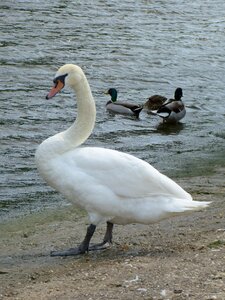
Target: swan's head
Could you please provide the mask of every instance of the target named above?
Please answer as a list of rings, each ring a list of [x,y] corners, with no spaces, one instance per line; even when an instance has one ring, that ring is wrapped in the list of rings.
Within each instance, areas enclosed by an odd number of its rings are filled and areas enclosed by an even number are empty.
[[[64,86],[74,87],[84,78],[84,74],[82,70],[79,66],[71,64],[66,64],[58,69],[58,70],[53,81],[54,83],[54,85],[46,97],[46,99],[49,99],[53,97],[58,93],[64,88]]]

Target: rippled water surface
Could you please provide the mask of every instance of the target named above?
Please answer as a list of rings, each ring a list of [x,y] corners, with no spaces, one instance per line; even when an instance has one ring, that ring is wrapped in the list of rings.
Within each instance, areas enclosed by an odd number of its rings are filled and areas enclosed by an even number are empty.
[[[108,1],[101,0],[91,1],[21,1],[5,1],[1,6],[0,64],[1,98],[0,110],[1,114],[1,168],[0,173],[1,185],[0,196],[1,220],[61,205],[66,205],[66,200],[46,186],[37,173],[34,158],[35,149],[42,140],[68,127],[74,121],[76,110],[73,95],[67,90],[49,102],[45,102],[45,96],[52,85],[52,80],[58,67],[65,63],[74,63],[80,65],[86,73],[96,101],[97,111],[97,122],[93,133],[86,144],[113,148],[133,154],[147,161],[164,173],[173,178],[205,173],[213,166],[224,166],[225,126],[225,57],[224,53],[225,45],[225,4],[224,0],[206,1],[197,0],[193,2],[181,1]],[[119,98],[142,104],[148,96],[158,93],[171,98],[177,86],[182,86],[184,93],[183,99],[187,107],[187,115],[178,126],[163,127],[159,118],[142,112],[138,121],[128,117],[109,115],[105,110],[105,104],[109,99],[103,92],[110,87],[116,87],[119,92]]]

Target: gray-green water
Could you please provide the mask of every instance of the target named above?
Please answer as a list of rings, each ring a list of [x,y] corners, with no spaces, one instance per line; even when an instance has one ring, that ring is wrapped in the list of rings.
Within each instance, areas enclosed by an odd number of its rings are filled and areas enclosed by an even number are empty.
[[[52,85],[52,80],[58,67],[65,63],[76,63],[84,69],[90,83],[97,106],[97,121],[95,129],[86,144],[112,148],[131,153],[147,161],[164,173],[173,178],[205,173],[213,166],[225,165],[224,151],[225,141],[225,84],[224,80],[225,76],[225,4],[224,0],[207,1],[197,0],[193,2],[181,1],[130,1],[106,1],[102,0],[90,1],[24,1],[6,1],[0,5],[1,11],[0,60],[1,103],[0,107],[1,119],[1,168],[0,173],[1,185],[0,196],[1,220],[61,205],[66,205],[66,200],[46,186],[37,173],[34,158],[35,149],[42,140],[68,127],[74,119],[76,110],[73,95],[67,90],[49,102],[45,102],[45,96]],[[117,87],[120,99],[143,103],[148,96],[157,93],[171,97],[176,86],[182,86],[184,93],[184,101],[187,107],[187,115],[178,126],[166,128],[162,127],[158,118],[141,113],[139,121],[121,116],[111,116],[105,110],[105,103],[109,100],[103,92],[110,87]]]

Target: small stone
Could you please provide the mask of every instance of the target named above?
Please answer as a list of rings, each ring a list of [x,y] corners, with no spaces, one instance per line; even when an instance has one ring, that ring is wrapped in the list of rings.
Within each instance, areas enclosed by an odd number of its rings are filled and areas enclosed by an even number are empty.
[[[138,288],[137,291],[140,292],[144,293],[148,291],[147,290],[146,288]]]
[[[181,294],[183,291],[180,289],[174,289],[174,294]]]

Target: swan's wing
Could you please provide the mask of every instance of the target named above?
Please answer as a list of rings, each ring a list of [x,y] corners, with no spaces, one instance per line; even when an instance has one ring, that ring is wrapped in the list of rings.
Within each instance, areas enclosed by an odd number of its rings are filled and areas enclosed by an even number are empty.
[[[146,224],[165,218],[179,212],[206,206],[208,203],[201,203],[197,201],[192,201],[192,197],[173,181],[160,173],[149,164],[133,156],[120,152],[108,149],[87,147],[88,148],[78,148],[54,159],[53,160],[54,177],[52,181],[54,188],[62,193],[68,199],[86,209],[90,217],[90,221],[96,224],[102,220],[110,220],[114,223],[121,224],[126,224],[136,222]]]
[[[178,184],[159,172],[149,164],[131,155],[113,150],[93,147],[88,147],[84,148],[79,148],[66,154],[62,159],[64,160],[64,165],[67,164],[67,169],[69,173],[74,174],[74,176],[71,175],[71,180],[78,180],[79,174],[88,185],[96,185],[96,184],[109,189],[117,196],[124,199],[129,198],[138,199],[152,197],[162,195],[169,195],[176,198],[187,198],[191,199],[191,196],[182,189]]]

